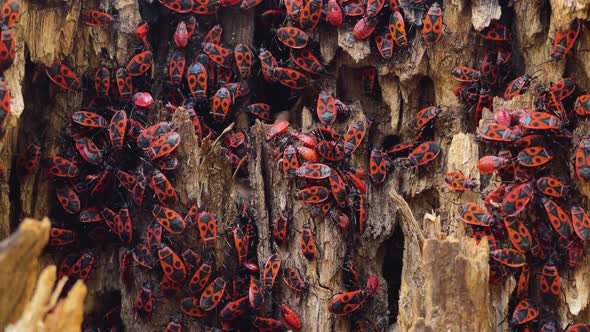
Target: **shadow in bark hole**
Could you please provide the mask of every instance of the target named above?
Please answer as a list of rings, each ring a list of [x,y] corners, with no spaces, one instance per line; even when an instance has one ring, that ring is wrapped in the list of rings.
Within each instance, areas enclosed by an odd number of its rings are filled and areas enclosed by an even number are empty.
[[[387,282],[388,290],[388,307],[389,313],[388,320],[388,324],[391,325],[397,322],[398,314],[399,291],[401,286],[401,277],[403,265],[403,256],[404,240],[403,233],[398,223],[393,234],[384,244],[385,254],[383,268],[383,276]]]

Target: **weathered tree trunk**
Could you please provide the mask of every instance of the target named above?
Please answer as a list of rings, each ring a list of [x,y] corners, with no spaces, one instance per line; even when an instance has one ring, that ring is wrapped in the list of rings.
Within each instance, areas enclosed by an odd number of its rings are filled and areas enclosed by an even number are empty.
[[[392,136],[404,141],[414,138],[414,114],[426,104],[441,105],[445,109],[435,124],[434,137],[445,153],[425,170],[393,172],[382,186],[368,185],[367,195],[369,222],[365,235],[351,243],[333,224],[311,218],[309,211],[293,198],[293,187],[271,156],[271,149],[264,137],[267,126],[258,122],[249,129],[248,179],[235,178],[221,147],[207,140],[202,143],[195,137],[189,117],[179,110],[172,117],[183,140],[177,152],[181,165],[174,179],[183,209],[195,204],[206,206],[219,218],[218,234],[225,238],[230,232],[237,215],[236,203],[241,199],[252,202],[258,229],[257,255],[260,268],[275,249],[289,265],[299,267],[311,286],[303,296],[281,284],[273,295],[273,307],[267,305],[267,313],[278,318],[278,304],[287,303],[303,317],[303,331],[346,331],[350,321],[333,317],[326,308],[330,296],[345,289],[342,283],[342,261],[348,250],[352,250],[362,280],[377,274],[382,287],[364,310],[364,318],[381,331],[496,331],[509,330],[504,320],[515,281],[512,277],[490,286],[487,247],[467,238],[465,226],[456,218],[457,203],[464,200],[482,202],[479,193],[464,193],[460,198],[444,188],[444,173],[458,169],[486,184],[492,181],[479,175],[476,162],[483,153],[474,138],[473,119],[452,93],[456,85],[449,73],[455,65],[477,65],[484,54],[474,33],[502,15],[509,15],[514,49],[514,71],[523,74],[542,70],[537,80],[544,85],[563,77],[572,77],[581,91],[590,91],[590,53],[581,51],[561,62],[541,64],[548,61],[555,29],[567,27],[574,17],[588,19],[590,5],[583,0],[517,1],[511,6],[497,4],[505,1],[455,0],[444,3],[445,30],[442,41],[430,48],[418,42],[390,63],[383,62],[367,41],[355,41],[350,23],[337,29],[322,27],[311,37],[320,43],[321,56],[334,77],[321,83],[341,99],[353,102],[351,120],[374,119],[370,134],[353,158],[353,164],[367,168],[369,145],[380,145]],[[0,238],[6,238],[23,217],[41,218],[52,215],[56,205],[51,180],[41,171],[19,183],[14,174],[13,159],[29,143],[37,142],[46,154],[57,153],[58,139],[71,114],[82,106],[82,94],[55,89],[44,76],[45,67],[64,59],[78,72],[94,72],[99,66],[122,67],[128,62],[134,29],[141,20],[140,9],[164,12],[151,38],[157,55],[154,75],[162,77],[169,49],[168,43],[173,13],[147,1],[116,0],[87,3],[79,0],[57,1],[21,0],[22,16],[16,32],[18,45],[15,65],[4,74],[12,92],[12,109],[6,137],[0,144],[0,160],[7,169],[8,180],[0,183]],[[121,317],[127,331],[160,331],[178,312],[178,301],[158,298],[153,317],[148,321],[139,319],[132,308],[138,289],[147,281],[158,283],[155,276],[134,268],[132,287],[128,289],[119,282],[120,250],[101,247],[88,287],[86,314],[91,315],[105,296],[119,295],[122,307]],[[567,280],[563,279],[565,298],[559,306],[562,322],[590,322],[590,284],[590,258],[588,254]],[[224,28],[224,40],[232,46],[238,42],[253,44],[255,36],[254,12],[223,8],[218,18]],[[295,212],[288,246],[273,248],[270,237],[272,222],[286,206]],[[118,12],[118,19],[111,28],[93,29],[79,23],[80,10],[99,7]],[[312,221],[320,256],[310,263],[300,252],[298,230]],[[370,66],[378,68],[381,99],[364,95],[358,69]],[[232,249],[223,239],[217,240],[215,275],[230,275],[235,260],[227,253]],[[312,115],[301,100],[288,112],[292,121],[304,129],[312,128]],[[521,109],[533,100],[529,94],[508,102],[495,98],[495,108]],[[192,321],[182,317],[187,330],[201,331],[214,321]],[[191,247],[197,247],[197,233],[193,231],[176,239]],[[408,1],[399,1],[409,20],[423,14],[409,7]],[[577,49],[590,49],[590,33],[582,32]],[[585,197],[590,198],[589,185],[575,183]],[[151,212],[134,211],[137,224]],[[247,127],[247,121],[237,121],[237,127]],[[344,129],[347,123],[337,123],[336,129]],[[141,233],[149,222],[137,226]],[[155,111],[150,117],[157,118],[162,115]],[[586,120],[580,128],[590,128]],[[489,111],[483,119],[493,118]],[[577,136],[588,133],[578,129]]]

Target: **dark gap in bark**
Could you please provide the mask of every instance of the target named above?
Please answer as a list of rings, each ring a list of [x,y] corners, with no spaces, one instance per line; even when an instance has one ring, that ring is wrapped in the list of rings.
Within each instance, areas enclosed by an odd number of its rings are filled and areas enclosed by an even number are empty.
[[[419,95],[418,97],[417,104],[421,107],[429,105],[433,105],[436,101],[436,97],[434,87],[434,83],[432,79],[427,76],[423,76],[418,83],[418,87],[416,91],[419,91]]]
[[[19,126],[16,154],[20,154],[30,144],[35,144],[41,147],[43,156],[43,150],[47,144],[54,144],[54,142],[46,142],[46,126],[48,121],[44,106],[50,104],[49,88],[47,79],[38,80],[35,68],[35,64],[30,61],[30,54],[25,49],[25,73],[22,81],[22,85],[24,104],[24,108],[19,122],[27,125]],[[13,164],[12,171],[10,175],[10,194],[9,198],[12,206],[10,212],[10,223],[11,229],[16,229],[22,217],[21,184],[25,179],[18,179],[16,166],[13,159]],[[30,208],[34,209],[37,197],[37,186],[35,183],[32,187],[31,201]],[[34,177],[36,183],[43,174],[38,169],[26,176],[30,177]],[[29,216],[32,217],[41,217],[39,216]]]
[[[84,318],[83,327],[84,331],[101,331],[96,326],[110,325],[117,326],[117,331],[124,331],[124,326],[122,321],[120,312],[121,310],[121,291],[113,290],[101,295],[101,301],[94,301],[95,306],[90,314],[85,315]]]
[[[382,142],[382,146],[384,150],[388,150],[390,149],[397,144],[401,143],[404,141],[403,140],[400,136],[396,135],[389,135],[384,137]]]
[[[421,221],[426,213],[431,213],[436,210],[440,208],[439,192],[434,189],[429,189],[415,195],[412,199],[410,203],[410,207],[417,221],[418,220]],[[423,177],[426,178],[430,174],[435,171],[436,165],[431,165],[421,170],[419,174],[414,175],[421,178]]]
[[[261,19],[261,15],[264,10],[263,6],[258,6],[255,21],[253,43],[252,48],[255,54],[253,61],[255,64],[252,69],[254,77],[259,77],[263,75],[261,71],[260,62],[257,57],[260,52],[267,49],[277,59],[290,59],[289,48],[279,42],[276,38],[275,31],[276,27]],[[302,92],[296,92],[293,96],[290,89],[277,82],[269,84],[260,80],[253,80],[250,86],[251,91],[250,96],[253,103],[263,102],[271,105],[271,112],[275,115],[280,112],[290,110]],[[278,63],[282,67],[287,67],[288,63]],[[299,69],[295,65],[293,69]]]
[[[398,309],[399,293],[401,285],[401,277],[403,266],[403,259],[404,237],[399,223],[398,222],[391,237],[383,243],[384,253],[383,276],[387,283],[388,297],[388,308],[389,312],[388,319],[388,324],[391,325],[396,323],[398,318]]]

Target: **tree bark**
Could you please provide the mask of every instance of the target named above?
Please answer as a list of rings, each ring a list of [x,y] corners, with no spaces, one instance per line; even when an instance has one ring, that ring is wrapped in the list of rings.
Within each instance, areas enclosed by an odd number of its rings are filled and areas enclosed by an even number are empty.
[[[541,72],[535,82],[545,85],[562,77],[572,77],[580,91],[590,91],[590,52],[590,34],[583,30],[576,49],[565,61],[544,64],[549,58],[555,29],[567,28],[574,17],[588,20],[590,5],[582,0],[515,1],[511,8],[501,1],[455,0],[445,2],[444,19],[446,26],[442,40],[431,48],[420,42],[420,30],[412,46],[390,62],[383,62],[370,42],[354,40],[349,22],[337,29],[321,25],[312,36],[332,77],[321,82],[340,99],[351,101],[352,116],[333,127],[343,131],[349,123],[371,117],[375,121],[367,138],[352,159],[353,164],[367,168],[370,145],[380,145],[392,136],[404,141],[415,138],[415,113],[427,104],[441,105],[444,110],[435,123],[434,138],[444,151],[434,164],[416,171],[395,170],[380,187],[369,183],[367,195],[369,223],[365,234],[352,242],[331,223],[314,219],[303,205],[294,199],[293,184],[282,174],[264,137],[269,126],[258,122],[249,127],[242,117],[235,126],[248,130],[247,178],[235,177],[222,147],[209,139],[199,140],[194,134],[189,117],[179,109],[172,117],[183,140],[176,153],[181,165],[175,176],[175,185],[180,197],[179,211],[194,205],[205,206],[217,216],[219,238],[215,251],[214,275],[230,276],[236,264],[227,240],[237,216],[236,201],[252,202],[258,233],[257,255],[260,268],[275,249],[289,266],[299,267],[310,286],[308,293],[296,294],[278,279],[271,306],[267,302],[264,314],[278,318],[278,305],[286,303],[303,317],[303,331],[346,331],[350,322],[330,315],[327,304],[333,294],[344,291],[342,263],[347,250],[352,250],[362,280],[376,274],[382,286],[363,310],[363,321],[370,322],[380,331],[507,331],[508,301],[516,283],[513,277],[489,285],[488,249],[485,243],[478,246],[467,235],[466,227],[457,218],[457,204],[467,200],[482,203],[479,193],[465,193],[460,197],[444,188],[444,174],[458,169],[490,187],[494,181],[478,173],[477,160],[484,154],[474,137],[476,124],[453,94],[456,83],[449,73],[457,65],[476,66],[485,54],[475,34],[501,15],[510,15],[515,73]],[[80,11],[91,6],[80,0],[58,2],[21,0],[22,16],[16,31],[18,45],[15,63],[4,75],[10,86],[12,113],[8,121],[6,138],[0,144],[0,160],[7,170],[8,178],[0,184],[0,240],[8,236],[24,217],[40,218],[52,215],[57,208],[52,182],[42,170],[20,182],[16,180],[13,158],[30,143],[40,144],[44,155],[58,153],[58,138],[73,113],[83,107],[83,93],[68,93],[51,86],[43,70],[55,61],[66,60],[78,73],[93,72],[100,66],[123,67],[128,63],[134,30],[141,20],[140,10],[148,7],[162,12],[157,30],[152,32],[158,56],[152,77],[164,77],[170,25],[175,14],[147,1],[116,0],[94,4],[119,13],[115,24],[109,28],[89,28],[79,22]],[[101,309],[101,301],[108,294],[120,294],[121,318],[127,331],[160,331],[179,312],[178,299],[158,299],[152,319],[140,320],[132,309],[137,291],[146,282],[159,283],[157,275],[134,267],[132,287],[126,289],[118,278],[123,249],[107,246],[99,251],[88,289],[84,310],[88,316]],[[587,255],[562,283],[565,295],[558,307],[563,328],[570,322],[590,322],[590,285],[590,259]],[[254,10],[225,9],[217,16],[224,29],[224,40],[229,46],[239,42],[250,44],[263,42],[255,39]],[[273,221],[286,207],[295,212],[287,246],[273,247],[270,235]],[[303,225],[312,222],[320,255],[311,263],[302,255],[298,243]],[[308,106],[313,97],[306,95],[288,111],[292,123],[307,131],[314,126]],[[360,68],[377,67],[380,98],[365,95],[360,80]],[[509,101],[494,97],[494,108],[519,109],[533,103],[531,93]],[[201,331],[217,322],[213,320],[191,320],[182,315],[182,322],[188,331]],[[171,239],[188,247],[199,248],[198,233],[192,229],[186,234]],[[147,227],[151,212],[133,210],[138,235]],[[399,1],[409,22],[420,22],[422,13],[412,8],[408,1]],[[572,168],[569,174],[581,198],[590,198],[590,186],[578,181]],[[589,120],[583,120],[575,134],[576,140],[590,128]],[[164,118],[164,111],[154,111],[150,118]],[[481,123],[494,118],[487,110]],[[389,294],[389,287],[399,288],[399,293]],[[573,151],[564,151],[572,161]],[[399,264],[391,257],[401,256]]]

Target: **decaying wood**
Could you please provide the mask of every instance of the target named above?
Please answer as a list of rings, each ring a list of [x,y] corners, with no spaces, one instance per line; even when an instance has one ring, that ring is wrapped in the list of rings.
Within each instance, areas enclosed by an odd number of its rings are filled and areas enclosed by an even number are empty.
[[[45,219],[41,222],[31,219],[25,219],[21,224],[17,232],[0,243],[0,295],[0,309],[0,328],[2,328],[10,322],[14,322],[21,314],[25,305],[32,294],[36,278],[38,267],[38,258],[48,241],[50,224],[48,219]]]
[[[466,113],[453,94],[456,83],[448,73],[457,65],[477,66],[484,53],[475,33],[500,16],[498,1],[446,1],[444,12],[445,30],[443,38],[435,47],[426,47],[420,40],[419,29],[414,44],[389,63],[381,62],[369,41],[355,41],[350,23],[312,36],[319,44],[324,65],[331,66],[335,76],[326,86],[340,98],[353,102],[352,121],[369,117],[375,120],[370,135],[371,144],[379,145],[391,135],[404,141],[414,138],[415,113],[427,104],[441,105],[444,110],[435,124],[435,139],[443,149],[442,157],[426,170],[393,172],[383,186],[368,185],[369,225],[361,240],[352,244],[363,281],[371,274],[379,276],[381,288],[365,310],[365,316],[381,329],[405,331],[503,331],[508,324],[498,325],[507,315],[509,297],[515,286],[513,277],[489,286],[486,243],[477,246],[464,235],[467,231],[457,217],[457,203],[466,200],[482,202],[477,193],[464,193],[460,198],[443,187],[443,176],[447,171],[458,170],[490,185],[496,181],[481,177],[475,164],[483,152],[474,138],[473,115]],[[184,140],[177,150],[181,166],[174,179],[180,197],[179,210],[195,204],[209,208],[220,220],[219,232],[225,238],[236,219],[235,201],[242,199],[252,203],[259,233],[257,255],[261,265],[276,249],[286,265],[299,267],[311,286],[308,293],[299,296],[284,286],[279,286],[275,299],[288,304],[304,317],[304,331],[342,331],[348,328],[348,320],[333,318],[327,311],[327,301],[332,294],[343,291],[341,266],[347,243],[335,226],[325,221],[313,220],[306,208],[293,199],[293,184],[282,174],[264,137],[267,126],[257,122],[249,131],[248,180],[236,180],[222,148],[209,139],[197,141],[186,113],[179,110],[172,116]],[[56,140],[72,112],[81,108],[82,96],[36,85],[46,65],[58,60],[66,61],[81,73],[105,64],[114,67],[125,65],[134,28],[141,19],[137,2],[129,0],[114,0],[111,4],[123,18],[110,29],[91,29],[79,24],[78,15],[86,3],[75,0],[44,6],[37,1],[21,1],[23,13],[17,35],[21,43],[14,66],[6,74],[12,93],[12,114],[9,120],[7,137],[0,144],[0,160],[10,175],[13,157],[28,144],[37,140],[46,155],[58,151]],[[531,74],[539,69],[538,83],[546,85],[565,75],[573,77],[581,91],[590,91],[590,52],[576,52],[566,61],[548,64],[554,30],[567,28],[574,17],[589,18],[589,3],[579,0],[514,1],[512,27],[517,71]],[[106,293],[121,292],[122,318],[128,331],[160,330],[179,309],[175,301],[160,301],[151,322],[138,319],[133,310],[134,297],[144,282],[157,282],[156,276],[134,269],[134,286],[126,289],[118,280],[120,252],[108,248],[97,259],[86,302],[87,314]],[[54,202],[52,182],[42,173],[20,181],[18,191],[0,180],[0,238],[7,237],[14,222],[25,216],[40,218],[51,213]],[[587,256],[563,283],[565,296],[560,306],[563,327],[566,321],[590,321],[590,286],[590,260]],[[387,264],[382,253],[398,225],[403,233],[404,242],[397,324],[388,326],[387,283],[382,274]],[[31,272],[38,270],[36,259],[29,264],[12,265],[0,264],[0,277],[13,278],[0,283],[0,289],[23,289],[21,297],[0,298],[4,302],[30,297],[34,281]],[[225,41],[254,42],[253,13],[232,9],[221,17]],[[269,238],[272,222],[285,207],[295,213],[289,245],[274,249]],[[299,231],[305,223],[311,223],[316,233],[320,256],[315,262],[308,262],[299,251]],[[378,68],[381,98],[369,97],[363,94],[358,71],[368,65]],[[311,106],[300,97],[287,115],[307,129],[313,126],[311,111],[302,106]],[[55,315],[72,316],[71,323],[79,325],[80,315],[68,311],[84,299],[83,286],[76,286],[73,298],[64,301]],[[0,328],[18,317],[25,303],[2,302],[2,306],[12,312],[0,311]],[[220,237],[215,252],[220,259],[215,269],[218,274],[234,264],[227,256],[228,245]],[[532,98],[529,94],[507,102],[495,97],[495,108],[519,109],[531,104]],[[419,25],[424,11],[411,8],[411,1],[399,1],[409,22]],[[363,143],[352,162],[367,168],[368,143]],[[21,253],[37,257],[47,239],[26,245],[32,249]],[[178,240],[190,246],[197,246],[197,234],[192,231]],[[590,49],[590,33],[583,31],[577,49]],[[589,184],[575,183],[587,199],[590,195]],[[183,321],[192,330],[202,329],[206,323]],[[36,295],[32,303],[46,303],[50,294]],[[49,272],[43,273],[44,285],[54,284]],[[24,221],[17,234],[22,233],[33,221]],[[579,137],[590,126],[585,123],[575,135]],[[490,112],[484,112],[483,123],[494,116]],[[270,315],[279,303],[264,310]],[[38,320],[31,318],[18,324],[29,324]],[[342,130],[347,123],[338,123],[335,128]],[[21,256],[17,262],[28,261],[28,257]],[[62,316],[48,316],[57,322]],[[16,199],[8,197],[13,189]]]
[[[61,280],[56,287],[56,267],[52,265],[45,267],[37,280],[39,265],[39,257],[48,241],[50,224],[48,218],[41,221],[26,218],[20,225],[18,231],[0,243],[0,308],[0,329],[10,332],[25,331],[29,332],[70,331],[80,331],[83,318],[83,305],[87,287],[80,281],[76,282],[65,298],[60,299],[59,296],[67,279]]]

